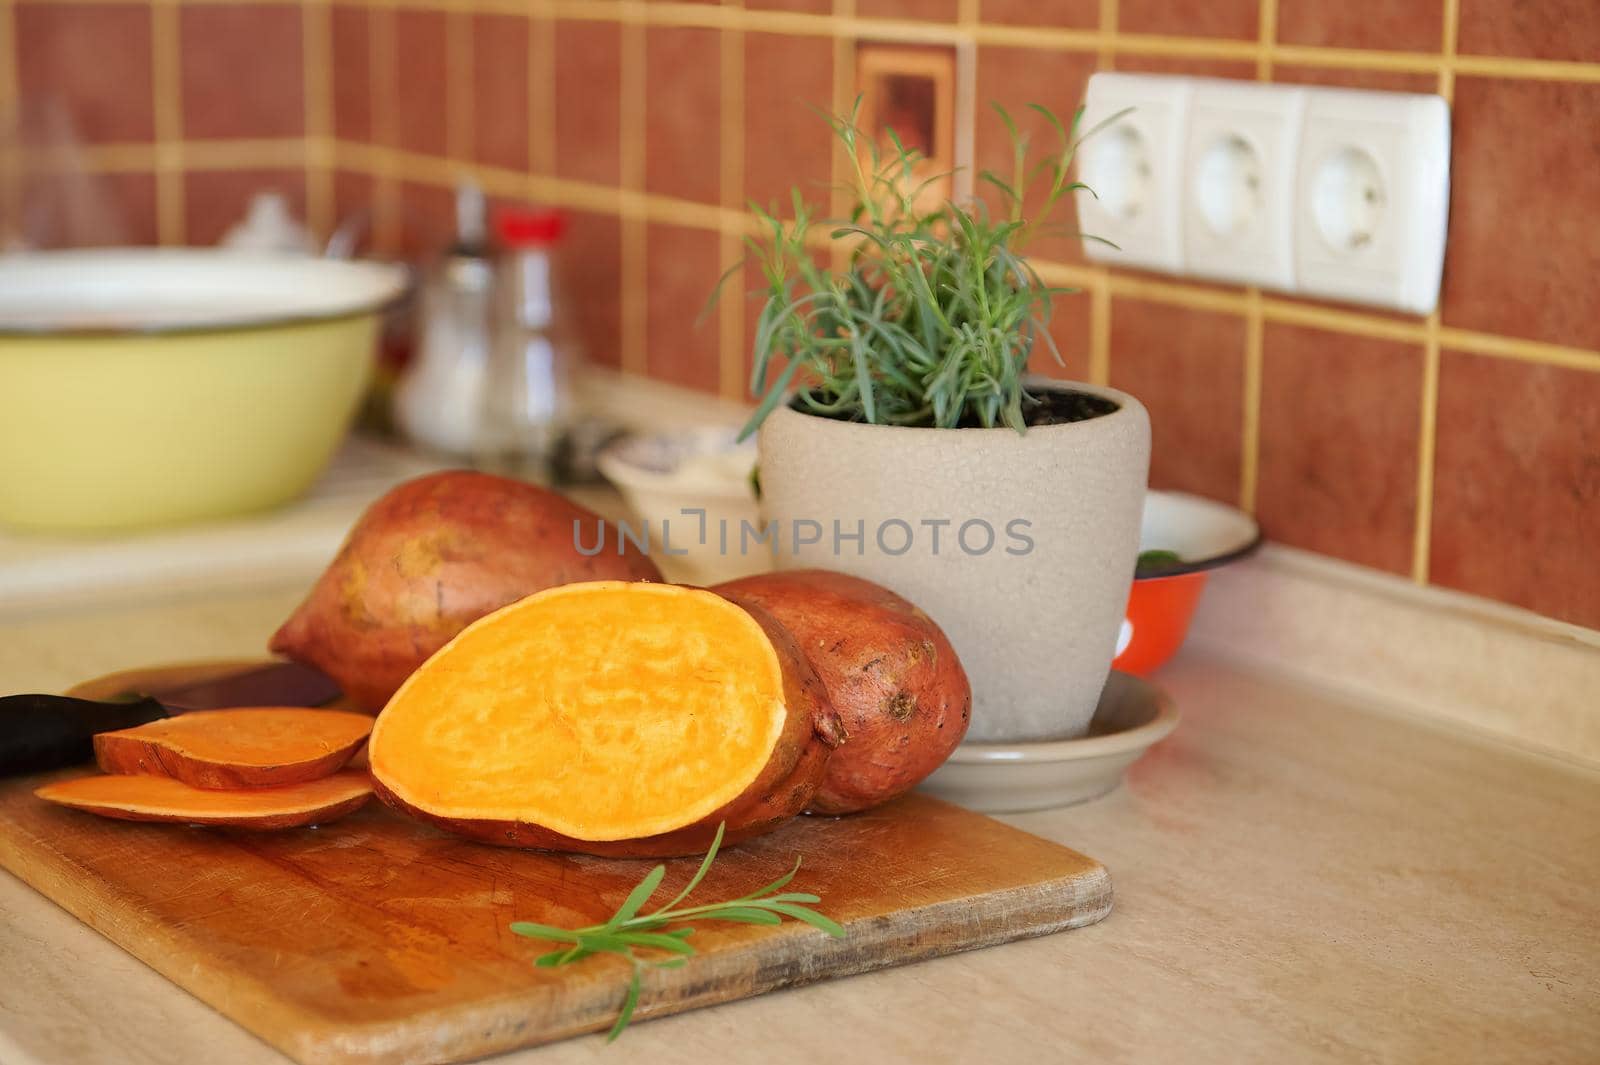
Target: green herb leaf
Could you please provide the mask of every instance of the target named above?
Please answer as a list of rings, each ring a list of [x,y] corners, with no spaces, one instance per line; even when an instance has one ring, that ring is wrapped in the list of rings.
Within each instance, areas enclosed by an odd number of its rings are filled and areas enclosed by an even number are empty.
[[[656,865],[631,892],[607,924],[607,928],[613,930],[634,917],[653,893],[657,890],[664,878],[666,869],[664,865]]]
[[[780,890],[793,880],[801,866],[801,858],[797,856],[795,864],[788,873],[762,888],[748,895],[742,897],[741,901],[760,898]]]
[[[696,949],[684,941],[683,937],[678,935],[638,932],[626,933],[623,940],[630,946],[665,950],[672,954],[693,955]]]
[[[751,908],[732,907],[716,910],[714,920],[738,923],[769,925],[780,925],[782,920],[781,915],[765,910]]]
[[[819,929],[836,938],[844,938],[846,934],[844,929],[834,921],[819,913],[802,906],[784,903],[770,903],[768,908],[786,916],[802,921]]]
[[[511,923],[510,929],[513,933],[521,936],[567,942],[576,942],[578,937],[577,933],[567,930],[525,921]]]
[[[538,957],[535,961],[535,965],[542,968],[550,968],[569,963],[568,951],[554,951]]]
[[[1136,576],[1146,576],[1182,563],[1182,558],[1175,552],[1168,550],[1153,549],[1140,552],[1136,564]]]
[[[617,1019],[607,1034],[607,1044],[614,1042],[628,1026],[638,1002],[641,986],[640,968],[636,962],[634,966],[621,1010]]]
[[[760,925],[779,925],[785,916],[805,923],[839,938],[846,934],[840,925],[804,904],[821,902],[819,896],[800,892],[777,893],[793,879],[801,865],[799,857],[789,873],[748,895],[726,902],[678,908],[705,879],[724,839],[725,825],[721,825],[692,879],[668,904],[648,914],[639,912],[665,879],[665,865],[654,866],[605,924],[569,930],[532,922],[518,921],[509,926],[515,934],[572,945],[566,948],[550,951],[534,959],[535,967],[554,968],[600,954],[616,954],[628,958],[633,968],[619,1015],[606,1039],[613,1042],[629,1024],[640,998],[642,968],[679,968],[696,952],[688,940],[695,930],[688,922],[718,921]],[[668,957],[641,959],[634,950],[663,952]],[[681,926],[657,931],[670,923]]]
[[[700,884],[713,863],[724,836],[725,823],[720,823],[711,843],[697,871],[683,889],[662,909],[670,910],[684,900]]]
[[[589,953],[613,953],[625,955],[631,955],[631,946],[627,940],[620,935],[609,933],[604,928],[597,930],[585,930],[580,932],[578,948]]]

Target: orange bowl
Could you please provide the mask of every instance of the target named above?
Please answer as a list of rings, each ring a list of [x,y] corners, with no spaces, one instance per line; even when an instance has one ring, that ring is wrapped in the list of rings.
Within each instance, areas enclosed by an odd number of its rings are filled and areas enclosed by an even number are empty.
[[[1171,576],[1134,580],[1119,643],[1120,650],[1113,662],[1113,668],[1140,676],[1147,676],[1171,658],[1182,644],[1208,576],[1202,571]]]
[[[1172,551],[1180,558],[1134,578],[1112,668],[1146,677],[1171,658],[1183,644],[1210,570],[1244,557],[1260,546],[1260,531],[1254,520],[1236,508],[1182,493],[1148,492],[1141,535],[1141,551]]]

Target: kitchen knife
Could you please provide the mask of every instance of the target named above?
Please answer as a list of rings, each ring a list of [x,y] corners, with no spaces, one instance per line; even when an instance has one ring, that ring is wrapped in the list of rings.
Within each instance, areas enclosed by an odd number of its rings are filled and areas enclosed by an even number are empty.
[[[295,663],[277,663],[231,675],[144,692],[129,692],[129,698],[116,701],[100,701],[45,694],[28,694],[0,697],[0,777],[53,770],[89,761],[93,756],[93,734],[132,727],[185,711],[256,706],[320,706],[339,696],[338,686],[322,673]]]

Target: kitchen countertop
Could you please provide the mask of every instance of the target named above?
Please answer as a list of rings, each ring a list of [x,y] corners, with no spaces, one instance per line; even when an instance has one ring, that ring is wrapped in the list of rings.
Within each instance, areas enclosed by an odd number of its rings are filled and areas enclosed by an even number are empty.
[[[1135,766],[1123,788],[1088,805],[1006,818],[1017,826],[1084,851],[1110,867],[1117,899],[1111,917],[1086,929],[793,990],[636,1026],[613,1048],[593,1036],[496,1059],[520,1065],[639,1059],[657,1063],[816,1061],[1354,1062],[1596,1061],[1600,1039],[1600,770],[1190,656],[1178,659],[1161,677],[1185,715],[1178,732]],[[286,1059],[0,872],[0,1061],[10,1065],[277,1063]],[[56,689],[93,674],[163,660],[254,655],[302,594],[300,584],[96,608],[0,613],[0,690]]]

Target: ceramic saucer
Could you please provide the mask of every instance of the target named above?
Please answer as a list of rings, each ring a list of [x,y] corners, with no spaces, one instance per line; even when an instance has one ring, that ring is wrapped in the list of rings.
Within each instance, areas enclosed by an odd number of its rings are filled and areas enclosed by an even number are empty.
[[[1020,812],[1068,805],[1096,798],[1114,789],[1127,767],[1175,729],[1180,717],[1172,698],[1156,685],[1133,675],[1112,671],[1086,735],[1078,739],[1016,743],[966,743],[957,748],[945,764],[921,785],[924,791],[973,810],[985,812]]]

